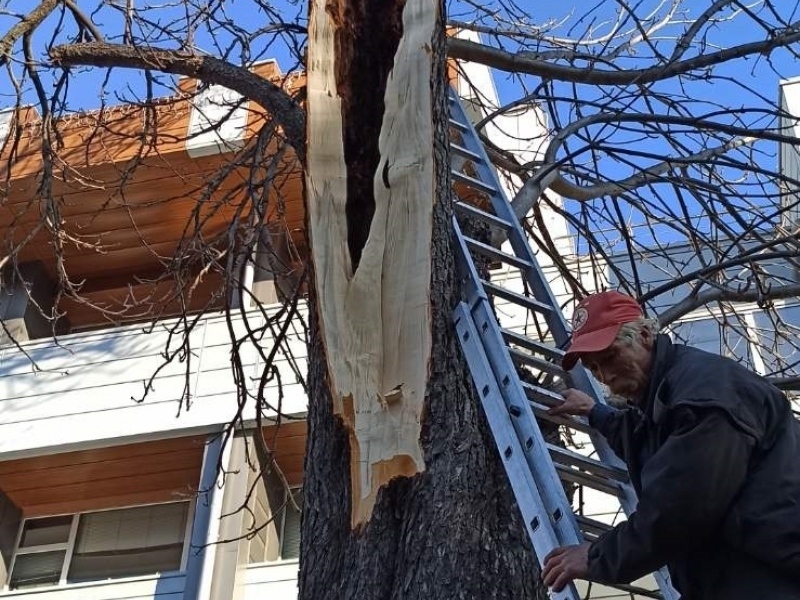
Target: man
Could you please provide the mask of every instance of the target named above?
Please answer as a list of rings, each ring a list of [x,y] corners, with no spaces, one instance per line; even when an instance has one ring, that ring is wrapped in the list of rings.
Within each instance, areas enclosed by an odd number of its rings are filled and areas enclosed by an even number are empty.
[[[621,410],[599,403],[577,389],[566,390],[563,404],[550,410],[552,414],[588,415],[591,425],[602,433],[626,464],[640,501],[635,513],[592,543],[558,548],[545,557],[543,575],[545,584],[559,592],[574,577],[605,583],[628,583],[666,564],[682,600],[777,600],[800,599],[800,428],[783,393],[733,360],[671,342],[667,336],[658,334],[655,321],[645,319],[636,300],[614,291],[589,296],[578,305],[573,320],[573,338],[562,365],[571,370],[578,360],[615,395],[627,398],[628,406]]]

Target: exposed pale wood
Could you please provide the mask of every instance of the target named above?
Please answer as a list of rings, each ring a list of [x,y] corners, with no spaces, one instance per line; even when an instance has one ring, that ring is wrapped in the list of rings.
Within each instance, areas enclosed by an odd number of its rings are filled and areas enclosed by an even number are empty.
[[[378,489],[395,476],[411,476],[425,467],[419,442],[421,413],[425,394],[431,343],[429,293],[431,276],[431,243],[434,196],[430,49],[439,6],[433,0],[410,0],[403,9],[403,31],[385,93],[385,113],[379,141],[381,161],[374,179],[375,212],[359,266],[353,274],[347,244],[348,230],[345,213],[347,194],[343,140],[342,101],[336,79],[337,26],[347,27],[335,19],[324,0],[313,1],[309,34],[308,119],[307,202],[321,324],[326,347],[335,411],[342,416],[350,433],[353,526],[370,518]],[[401,393],[390,405],[385,398],[397,390]]]

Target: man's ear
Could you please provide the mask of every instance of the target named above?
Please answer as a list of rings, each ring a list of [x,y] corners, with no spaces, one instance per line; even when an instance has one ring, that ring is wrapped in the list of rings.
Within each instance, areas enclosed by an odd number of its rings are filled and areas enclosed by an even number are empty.
[[[643,347],[649,351],[653,349],[655,340],[655,336],[649,328],[643,325],[640,329],[640,337]]]

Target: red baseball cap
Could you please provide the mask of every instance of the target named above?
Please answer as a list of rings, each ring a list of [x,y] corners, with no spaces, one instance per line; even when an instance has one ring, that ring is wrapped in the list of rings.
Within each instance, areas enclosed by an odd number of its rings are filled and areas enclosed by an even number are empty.
[[[635,321],[643,317],[643,311],[635,299],[619,292],[613,291],[607,291],[588,296],[579,303],[574,312],[572,322],[573,333],[571,343],[562,360],[562,366],[567,370],[572,370],[582,353],[598,352],[606,349],[612,344],[623,324]]]

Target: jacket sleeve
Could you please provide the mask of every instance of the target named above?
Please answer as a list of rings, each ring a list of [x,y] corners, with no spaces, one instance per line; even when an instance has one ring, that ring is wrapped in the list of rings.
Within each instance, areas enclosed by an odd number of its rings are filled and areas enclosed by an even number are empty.
[[[630,409],[616,409],[606,404],[596,403],[590,412],[588,418],[590,426],[598,431],[605,437],[615,454],[619,457],[625,459],[625,448],[624,443],[625,437],[624,432],[632,428],[633,424],[627,424],[631,419],[638,418],[638,414],[634,411]]]
[[[663,445],[646,463],[642,472],[642,491],[636,511],[628,519],[603,535],[592,544],[589,551],[589,579],[603,583],[620,583],[632,581],[663,566],[673,557],[706,541],[717,531],[735,496],[744,483],[748,464],[755,440],[736,427],[723,410],[715,408],[676,407],[669,416],[671,432]]]

